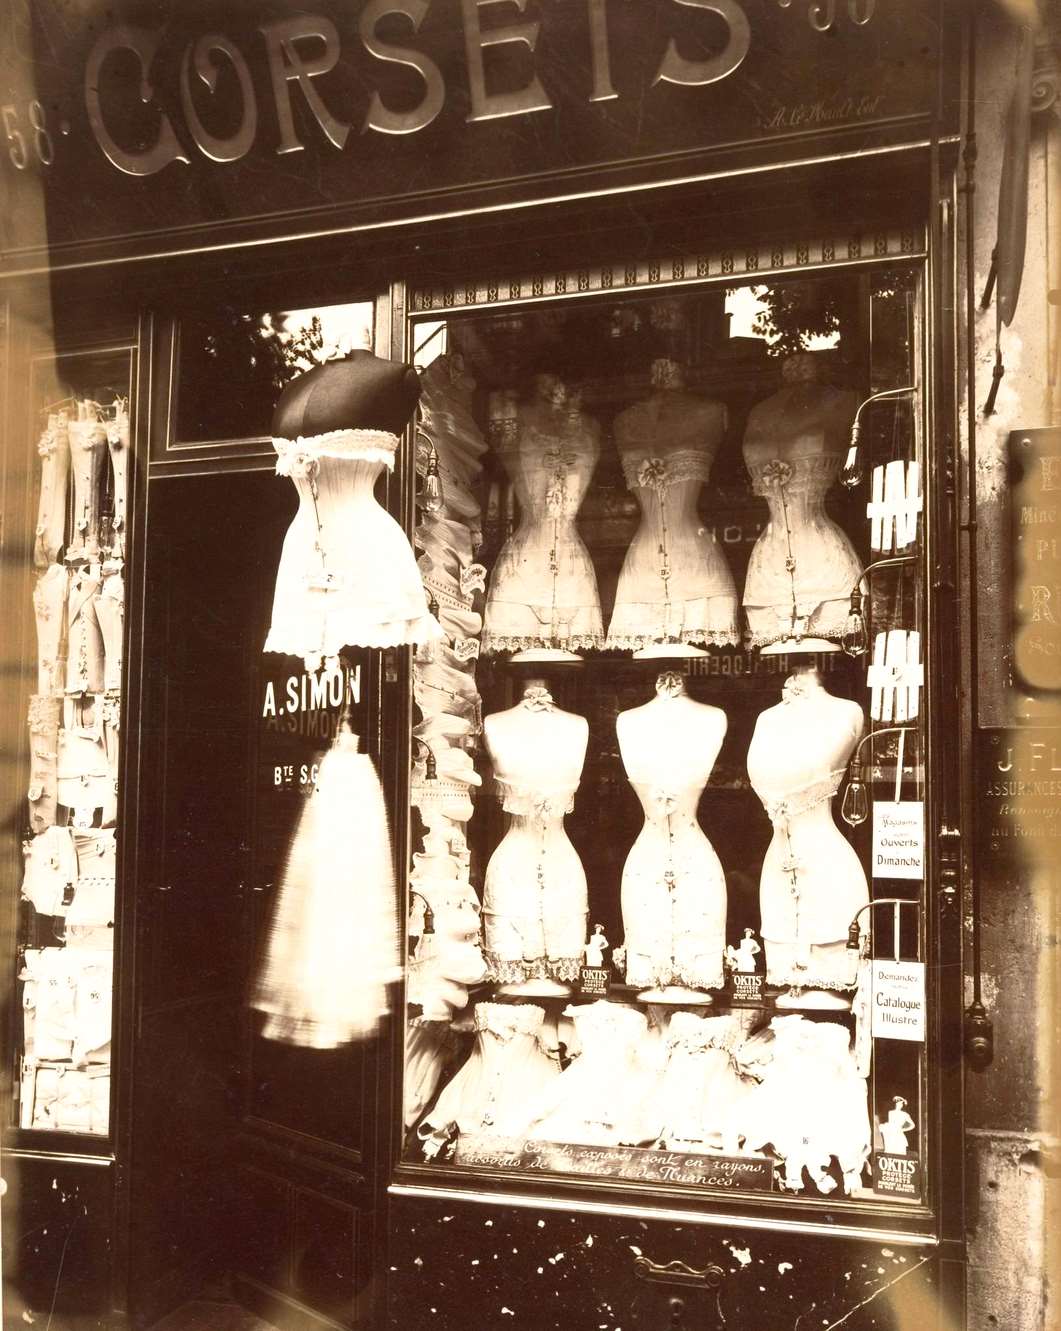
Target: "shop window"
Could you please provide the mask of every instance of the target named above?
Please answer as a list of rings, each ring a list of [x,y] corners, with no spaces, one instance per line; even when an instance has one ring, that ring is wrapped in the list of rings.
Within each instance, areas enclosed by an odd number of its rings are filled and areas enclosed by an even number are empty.
[[[446,641],[416,652],[402,1182],[539,1188],[545,1175],[577,1187],[675,1191],[696,1204],[785,1196],[798,1208],[916,1207],[927,1201],[925,752],[924,449],[919,266],[895,260],[769,274],[770,258],[708,256],[558,278],[467,283],[467,305],[440,318],[441,293],[414,292],[410,343],[422,376],[417,471],[441,477],[443,501],[422,482],[416,539],[428,594]],[[800,246],[794,262],[812,265],[848,248]]]

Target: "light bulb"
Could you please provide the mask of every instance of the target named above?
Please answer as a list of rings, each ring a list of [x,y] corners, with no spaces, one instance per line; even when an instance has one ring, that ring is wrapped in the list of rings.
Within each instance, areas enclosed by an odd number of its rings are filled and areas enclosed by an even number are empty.
[[[851,594],[849,615],[845,624],[842,635],[843,650],[852,657],[864,656],[868,649],[869,637],[862,609],[863,601],[861,590],[857,587]]]
[[[849,489],[854,489],[860,485],[864,476],[864,470],[859,447],[859,442],[861,431],[861,424],[857,418],[852,426],[849,448],[838,480],[842,486]]]
[[[421,506],[427,513],[438,513],[444,506],[445,500],[441,478],[439,473],[437,453],[433,446],[428,459],[427,469],[424,478],[421,495]]]
[[[841,810],[841,816],[847,824],[855,828],[865,822],[869,815],[869,803],[867,789],[862,780],[862,773],[860,764],[853,764],[851,777],[844,795]]]

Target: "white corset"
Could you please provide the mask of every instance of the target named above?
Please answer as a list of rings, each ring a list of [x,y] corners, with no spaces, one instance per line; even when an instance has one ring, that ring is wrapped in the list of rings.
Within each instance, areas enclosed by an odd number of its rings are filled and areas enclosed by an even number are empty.
[[[625,451],[621,457],[622,469],[629,489],[652,489],[663,492],[677,484],[688,481],[706,482],[710,476],[713,458],[700,449],[683,449],[670,452],[663,457],[655,455],[650,451]]]
[[[375,430],[342,430],[295,440],[274,439],[278,474],[292,478],[301,504],[286,534],[277,577],[271,625],[264,650],[302,657],[307,670],[316,671],[322,658],[335,659],[343,646],[385,647],[440,638],[442,629],[427,611],[426,596],[410,544],[398,524],[374,498],[374,484],[383,468],[393,468],[398,436]]]

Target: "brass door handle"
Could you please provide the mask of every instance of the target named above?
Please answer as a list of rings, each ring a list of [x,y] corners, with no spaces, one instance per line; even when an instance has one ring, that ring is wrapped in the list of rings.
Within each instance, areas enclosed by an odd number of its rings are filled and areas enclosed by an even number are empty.
[[[646,1281],[687,1285],[713,1289],[719,1288],[725,1274],[724,1269],[712,1262],[700,1271],[680,1261],[673,1261],[664,1265],[657,1264],[642,1256],[636,1258],[634,1263],[635,1275]]]

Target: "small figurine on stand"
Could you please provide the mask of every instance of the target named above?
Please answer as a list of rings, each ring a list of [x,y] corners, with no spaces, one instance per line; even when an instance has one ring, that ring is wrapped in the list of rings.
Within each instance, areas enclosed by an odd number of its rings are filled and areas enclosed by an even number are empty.
[[[732,983],[734,1004],[750,1003],[755,1004],[762,1002],[765,976],[760,972],[758,959],[762,953],[762,947],[756,939],[753,929],[746,927],[737,946],[727,945],[724,958]]]
[[[728,968],[739,974],[754,974],[757,967],[756,957],[760,954],[762,949],[755,939],[754,932],[751,928],[744,928],[743,937],[735,949],[731,944],[726,947],[726,961]]]
[[[584,946],[584,963],[580,970],[579,990],[583,996],[607,997],[610,981],[610,972],[605,962],[604,953],[610,946],[601,923],[595,923],[590,937]]]
[[[602,924],[596,922],[591,936],[587,942],[584,949],[586,966],[592,968],[600,968],[604,966],[604,950],[611,947],[604,933]]]
[[[908,1153],[907,1134],[915,1128],[916,1124],[912,1118],[906,1111],[907,1100],[901,1096],[892,1097],[893,1108],[889,1112],[886,1120],[879,1125],[885,1152],[891,1155],[904,1155]]]

